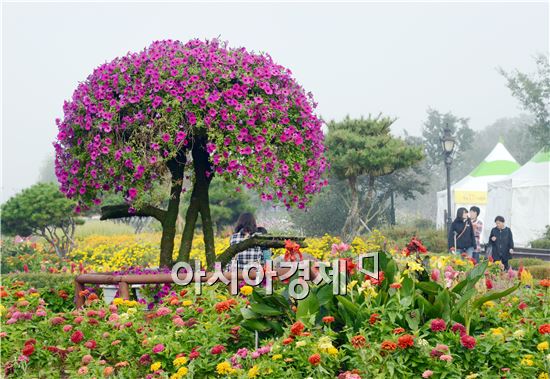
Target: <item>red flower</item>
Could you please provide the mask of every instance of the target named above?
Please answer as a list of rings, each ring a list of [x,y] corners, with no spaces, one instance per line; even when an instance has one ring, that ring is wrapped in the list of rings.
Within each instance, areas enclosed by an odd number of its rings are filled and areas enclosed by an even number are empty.
[[[408,256],[414,253],[425,253],[427,252],[427,248],[422,244],[422,241],[415,236],[416,237],[412,237],[410,241],[407,245],[403,252],[406,256]]]
[[[197,351],[193,349],[189,354],[189,359],[192,360],[198,358],[200,356],[200,352]]]
[[[404,332],[405,330],[404,328],[398,327],[399,328],[395,328],[393,331],[394,334],[400,334]]]
[[[357,349],[364,347],[366,344],[366,339],[364,336],[360,335],[355,335],[357,336],[352,337],[351,342],[352,346]]]
[[[292,335],[298,336],[301,335],[305,327],[303,323],[301,321],[297,321],[291,326],[290,330]]]
[[[546,287],[546,288],[550,287],[550,279],[542,279],[541,281],[540,279],[539,285],[543,286],[541,287]]]
[[[300,245],[290,240],[285,240],[285,248],[286,250],[284,256],[284,260],[287,261],[301,261],[303,258],[302,254],[300,251]]]
[[[285,338],[282,343],[284,344],[282,345],[287,345],[292,343],[295,340],[291,337],[287,337],[289,338]]]
[[[444,320],[442,319],[435,319],[431,321],[430,327],[433,332],[444,331],[446,328],[446,324]]]
[[[335,318],[332,316],[326,316],[322,318],[322,321],[327,324],[329,324],[335,321]]]
[[[37,340],[36,342],[36,339],[32,338],[31,339],[27,339],[29,340],[25,341],[24,345],[26,346],[27,345],[32,345],[36,344]]]
[[[64,290],[60,290],[59,289],[58,294],[62,299],[66,300],[68,297],[68,295],[66,291]]]
[[[27,273],[29,272],[29,269],[27,264],[24,264],[23,267],[24,272]]]
[[[518,305],[518,309],[521,310],[523,310],[529,306],[524,302],[522,302]]]
[[[34,353],[35,349],[34,345],[32,344],[28,344],[23,347],[22,352],[23,355],[28,357]]]
[[[314,354],[310,356],[308,360],[310,364],[314,366],[318,365],[321,361],[321,356],[318,354]]]
[[[90,340],[88,341],[83,345],[87,348],[92,350],[96,348],[97,344],[95,340]]]
[[[384,280],[385,279],[385,275],[383,271],[379,271],[378,275],[378,279],[374,278],[373,278],[368,275],[365,276],[365,280],[369,280],[373,285],[377,285],[381,284]]]
[[[407,334],[398,338],[398,342],[397,343],[400,348],[404,349],[414,346],[414,336]]]
[[[389,351],[393,351],[397,348],[397,344],[394,343],[394,342],[386,340],[387,341],[383,341],[381,345],[381,349],[384,350]]]
[[[372,325],[376,323],[376,322],[380,320],[379,314],[374,313],[374,314],[371,315],[369,319],[369,323]]]
[[[539,328],[538,330],[540,334],[549,334],[550,332],[550,324],[542,324]]]
[[[460,342],[461,341],[462,346],[468,349],[472,349],[475,347],[476,343],[476,339],[473,337],[466,334],[462,335]]]
[[[491,290],[493,288],[493,284],[491,280],[488,278],[485,279],[486,288],[489,290]]]
[[[84,335],[82,332],[77,330],[71,336],[71,341],[76,344],[82,341],[84,337]]]
[[[466,329],[463,325],[459,323],[455,323],[451,328],[451,331],[455,333],[458,331],[461,336],[465,334],[466,333]]]
[[[390,283],[390,288],[399,289],[403,286],[399,283],[392,283],[391,285]]]
[[[220,354],[227,349],[222,345],[215,345],[211,350],[211,354],[216,355]]]

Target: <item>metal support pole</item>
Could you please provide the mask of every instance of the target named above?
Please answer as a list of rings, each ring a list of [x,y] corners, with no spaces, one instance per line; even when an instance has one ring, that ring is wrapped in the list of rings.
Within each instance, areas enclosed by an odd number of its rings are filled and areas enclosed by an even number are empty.
[[[451,159],[450,155],[446,155],[445,160],[446,171],[447,189],[447,220],[446,218],[447,233],[449,232],[452,221],[451,216],[452,211],[451,192],[451,182],[450,173]]]

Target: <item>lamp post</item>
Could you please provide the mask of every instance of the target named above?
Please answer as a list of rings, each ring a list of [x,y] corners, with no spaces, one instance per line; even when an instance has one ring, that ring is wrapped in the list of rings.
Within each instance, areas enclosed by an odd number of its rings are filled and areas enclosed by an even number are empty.
[[[447,124],[446,124],[443,135],[440,139],[441,144],[444,156],[444,160],[446,169],[447,193],[447,220],[446,218],[447,233],[449,230],[452,222],[451,213],[451,190],[450,175],[450,171],[452,160],[452,155],[454,151],[455,147],[455,139],[452,135],[451,130]]]

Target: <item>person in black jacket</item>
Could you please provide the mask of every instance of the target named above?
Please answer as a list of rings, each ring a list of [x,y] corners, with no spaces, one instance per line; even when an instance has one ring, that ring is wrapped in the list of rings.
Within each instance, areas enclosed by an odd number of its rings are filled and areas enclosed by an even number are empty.
[[[491,249],[491,254],[495,262],[496,261],[501,261],[504,266],[505,270],[509,270],[508,260],[512,257],[514,245],[513,236],[510,228],[505,226],[505,219],[501,216],[497,216],[495,219],[496,226],[491,231],[489,238],[489,242]]]
[[[457,210],[457,215],[449,230],[448,239],[448,245],[449,249],[452,253],[459,254],[466,253],[471,259],[476,246],[476,242],[472,224],[468,216],[468,210],[462,207]]]

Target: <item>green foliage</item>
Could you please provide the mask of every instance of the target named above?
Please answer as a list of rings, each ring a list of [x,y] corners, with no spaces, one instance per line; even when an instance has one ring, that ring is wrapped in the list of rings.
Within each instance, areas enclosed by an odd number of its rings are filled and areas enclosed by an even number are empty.
[[[283,328],[287,322],[291,319],[291,309],[287,293],[284,297],[282,291],[276,292],[268,296],[264,288],[254,287],[252,295],[250,299],[250,308],[241,308],[241,314],[244,320],[240,323],[246,330],[260,332],[260,336],[275,335],[279,335],[283,334]]]
[[[332,121],[328,123],[329,132],[325,141],[326,155],[331,165],[331,171],[336,179],[344,181],[348,187],[349,195],[349,201],[345,202],[348,208],[348,214],[342,230],[343,238],[349,242],[364,227],[384,211],[388,200],[395,186],[390,183],[386,183],[385,191],[379,189],[381,184],[380,178],[391,174],[400,170],[409,168],[420,162],[424,157],[421,147],[412,145],[406,141],[391,134],[391,126],[395,120],[389,117],[380,116],[374,117],[352,119],[348,116],[341,122]],[[416,185],[408,185],[408,190],[414,189]]]
[[[529,129],[533,138],[537,141],[538,147],[550,146],[550,64],[547,56],[540,54],[535,58],[537,66],[537,72],[529,75],[516,70],[509,73],[500,68],[500,72],[506,79],[508,88],[510,89],[514,97],[516,97],[522,105],[524,109],[532,113],[535,118],[535,122],[531,124]]]
[[[68,199],[59,191],[58,186],[52,183],[38,183],[29,188],[24,190],[11,198],[1,207],[2,217],[1,223],[3,234],[27,236],[37,233],[49,227],[60,227],[65,225],[71,221],[73,213],[74,202]]]
[[[546,249],[550,249],[550,225],[546,225],[546,230],[542,237],[538,239],[531,242],[531,247],[534,248]]]
[[[550,263],[545,264],[530,266],[526,269],[532,274],[533,278],[538,279],[546,279],[550,278]]]
[[[15,235],[28,236],[32,234],[38,235],[46,239],[55,249],[59,256],[63,256],[71,249],[75,227],[75,223],[79,221],[74,218],[74,202],[66,198],[59,190],[57,185],[53,183],[38,183],[9,199],[1,208],[2,217],[1,221],[2,231],[9,235]]]
[[[447,239],[445,230],[438,230],[434,228],[423,228],[424,225],[414,226],[403,226],[399,225],[397,226],[381,228],[380,230],[382,234],[386,236],[388,240],[400,247],[404,247],[410,240],[411,236],[422,236],[422,241],[429,251],[433,253],[447,252]]]
[[[75,232],[75,238],[83,238],[88,237],[94,235],[109,236],[123,234],[132,234],[135,230],[129,225],[124,223],[116,222],[109,220],[99,221],[101,220],[88,220],[85,224],[77,226]]]
[[[519,269],[520,265],[527,267],[541,265],[546,264],[544,263],[546,262],[541,259],[535,258],[514,258],[509,260],[509,264],[512,268],[516,270]]]

